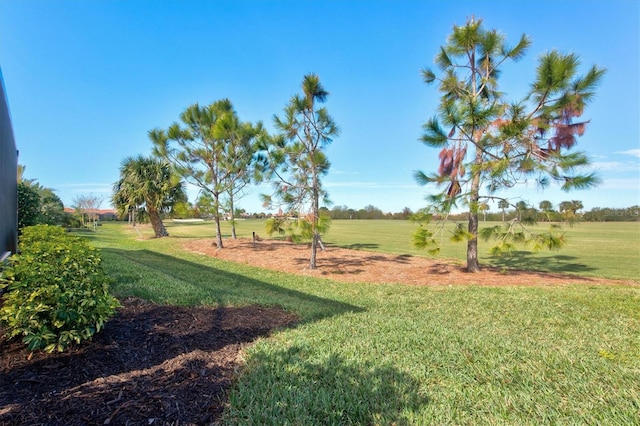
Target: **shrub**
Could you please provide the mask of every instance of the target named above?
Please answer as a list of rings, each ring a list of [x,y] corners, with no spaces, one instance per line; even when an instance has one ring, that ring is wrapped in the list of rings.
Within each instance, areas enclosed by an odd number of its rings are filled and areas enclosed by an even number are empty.
[[[41,203],[40,196],[34,188],[24,183],[20,182],[18,185],[18,198],[17,202],[18,206],[18,227],[19,233],[25,227],[37,224],[38,217],[40,213],[40,207]]]
[[[61,227],[47,225],[38,225],[24,228],[20,239],[19,254],[12,256],[9,263],[0,276],[0,288],[6,287],[7,292],[3,297],[4,303],[0,311],[0,320],[5,324],[8,339],[19,335],[30,350],[42,349],[47,352],[63,351],[73,344],[89,339],[103,327],[105,321],[114,313],[119,303],[108,292],[109,278],[103,270],[98,251],[79,238],[66,234]]]

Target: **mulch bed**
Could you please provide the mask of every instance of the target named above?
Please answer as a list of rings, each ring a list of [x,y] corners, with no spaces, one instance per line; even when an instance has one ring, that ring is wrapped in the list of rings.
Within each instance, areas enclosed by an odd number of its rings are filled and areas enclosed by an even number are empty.
[[[317,269],[309,269],[310,248],[308,244],[295,244],[280,240],[262,240],[254,244],[251,239],[241,238],[236,240],[224,239],[224,249],[218,249],[212,239],[204,239],[190,240],[182,245],[184,249],[196,253],[229,261],[305,276],[311,276],[349,283],[395,283],[419,286],[449,286],[470,285],[503,286],[589,284],[626,284],[635,285],[639,283],[628,280],[614,280],[565,274],[484,267],[479,273],[468,274],[460,262],[402,254],[394,254],[348,249],[329,245],[325,251],[317,251]]]
[[[123,306],[94,339],[69,352],[60,354],[29,353],[22,342],[0,340],[0,425],[87,425],[91,424],[134,425],[160,425],[211,424],[218,420],[227,403],[227,396],[235,371],[242,364],[242,347],[261,336],[268,336],[272,329],[294,325],[298,317],[281,309],[256,306],[237,308],[189,308],[157,305],[133,298],[121,301]]]

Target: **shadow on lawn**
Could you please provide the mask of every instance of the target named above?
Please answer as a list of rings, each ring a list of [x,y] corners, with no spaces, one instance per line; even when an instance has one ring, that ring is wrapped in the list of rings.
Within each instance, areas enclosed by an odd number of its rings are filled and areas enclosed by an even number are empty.
[[[517,251],[511,256],[500,257],[496,256],[490,257],[490,265],[498,268],[513,269],[528,271],[533,271],[557,273],[578,274],[588,272],[596,271],[596,268],[583,264],[574,262],[578,257],[564,255],[540,256],[528,251]]]
[[[255,306],[224,308],[160,306],[128,297],[116,316],[108,321],[104,330],[97,334],[93,340],[67,352],[50,354],[36,353],[34,358],[26,357],[24,346],[18,342],[10,344],[2,342],[3,373],[0,382],[0,424],[107,424],[113,420],[114,424],[147,424],[150,419],[162,422],[197,424],[207,418],[220,416],[224,405],[216,402],[225,398],[237,364],[237,353],[242,346],[261,336],[268,336],[273,329],[295,325],[297,317],[280,309]]]
[[[231,396],[234,404],[225,414],[237,424],[366,424],[407,424],[406,413],[416,411],[429,402],[428,396],[420,392],[420,382],[391,365],[373,365],[355,360],[349,360],[334,352],[319,358],[312,347],[295,346],[278,351],[263,351],[253,354],[251,362]]]
[[[301,313],[302,322],[312,321],[348,312],[359,312],[363,309],[350,304],[316,296],[236,273],[189,261],[172,256],[148,250],[138,250],[132,251],[106,248],[101,250],[107,262],[112,255],[132,264],[133,269],[123,270],[116,258],[111,264],[117,267],[107,268],[108,272],[116,281],[116,288],[129,288],[135,290],[138,282],[146,280],[145,284],[140,285],[143,291],[133,292],[129,295],[148,298],[153,295],[153,301],[160,303],[172,303],[174,300],[163,300],[162,288],[153,289],[153,279],[149,283],[149,276],[158,275],[158,280],[168,280],[173,286],[170,292],[176,291],[172,297],[179,300],[179,304],[192,306],[203,305],[216,305],[220,306],[253,304],[266,305],[276,305],[292,311]]]
[[[355,244],[340,245],[336,245],[336,246],[348,249],[359,250],[370,250],[377,249],[381,246],[380,245],[376,243],[353,243]]]

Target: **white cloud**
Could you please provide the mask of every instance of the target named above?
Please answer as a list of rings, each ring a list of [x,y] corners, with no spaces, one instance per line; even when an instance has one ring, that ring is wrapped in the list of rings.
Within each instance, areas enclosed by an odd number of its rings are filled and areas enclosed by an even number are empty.
[[[640,158],[640,149],[632,149],[624,151],[618,151],[614,153],[619,154],[620,154],[633,156],[639,158]]]
[[[591,164],[593,169],[599,171],[613,171],[618,172],[635,171],[640,170],[640,163],[636,162],[624,162],[611,161],[607,162],[595,162]]]
[[[332,170],[331,169],[330,174],[335,175],[357,175],[360,173],[356,172],[348,171],[336,170]]]
[[[59,189],[63,191],[77,193],[112,193],[113,183],[83,183],[81,184],[68,184],[58,185]]]
[[[640,178],[636,177],[637,178],[629,178],[611,179],[603,178],[601,184],[597,188],[597,190],[630,190],[637,191],[640,187]],[[638,194],[636,191],[636,197]]]
[[[413,189],[420,187],[416,184],[388,183],[372,182],[327,182],[323,185],[328,188],[342,188],[365,189]]]

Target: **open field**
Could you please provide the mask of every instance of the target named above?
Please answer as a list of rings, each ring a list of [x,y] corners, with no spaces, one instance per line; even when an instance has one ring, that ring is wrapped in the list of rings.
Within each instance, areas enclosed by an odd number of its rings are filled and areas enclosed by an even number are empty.
[[[587,222],[565,228],[568,245],[560,251],[545,251],[534,253],[524,248],[511,258],[493,258],[487,253],[491,243],[480,242],[480,256],[482,264],[515,269],[534,270],[556,273],[570,273],[595,277],[640,280],[640,222],[597,223]],[[348,248],[431,257],[427,252],[412,247],[411,236],[416,228],[414,223],[407,221],[381,220],[336,220],[331,223],[331,228],[323,239],[326,243]],[[212,222],[174,223],[167,221],[167,227],[171,235],[182,237],[213,238],[216,232]],[[445,234],[441,239],[441,253],[436,257],[447,259],[457,259],[464,263],[466,245],[461,243],[452,243]],[[253,230],[264,238],[264,220],[259,220],[238,221],[237,230],[240,237],[250,237]],[[223,233],[228,236],[230,232],[229,222],[224,222]],[[497,222],[481,222],[481,226],[494,226]],[[548,225],[541,223],[537,227],[543,231]]]
[[[346,284],[331,280],[290,275],[185,252],[179,247],[190,237],[205,237],[212,227],[199,225],[170,226],[168,239],[140,239],[136,232],[125,226],[107,224],[89,238],[102,249],[107,270],[115,279],[114,290],[119,297],[138,296],[163,304],[191,306],[208,305],[220,306],[277,305],[300,316],[296,328],[284,329],[268,339],[260,339],[246,351],[246,365],[237,378],[223,422],[230,424],[636,424],[640,408],[640,288],[636,285],[596,285],[480,287],[476,286],[424,287],[362,283]],[[372,236],[366,241],[370,249],[383,249],[382,241]],[[241,222],[240,228],[245,236],[252,231]],[[341,222],[335,222],[333,232],[338,231]],[[621,231],[623,241],[630,233]]]

